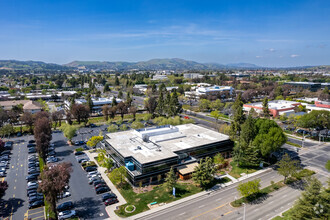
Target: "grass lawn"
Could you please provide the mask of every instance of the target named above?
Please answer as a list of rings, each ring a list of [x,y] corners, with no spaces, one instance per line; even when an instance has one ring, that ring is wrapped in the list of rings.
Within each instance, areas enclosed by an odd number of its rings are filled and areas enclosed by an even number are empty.
[[[202,188],[201,188],[189,183],[181,183],[177,184],[176,189],[176,197],[172,196],[172,192],[167,192],[163,185],[156,186],[153,190],[145,193],[138,193],[140,194],[135,193],[130,185],[126,183],[126,184],[123,188],[119,189],[121,194],[126,199],[127,203],[119,207],[119,210],[115,211],[117,215],[122,217],[126,217],[134,215],[150,209],[147,205],[153,202],[162,203],[167,203],[189,196],[202,191]],[[125,207],[129,205],[134,205],[137,209],[132,213],[125,213]]]
[[[230,164],[232,166],[232,170],[229,173],[229,175],[234,176],[232,177],[237,178],[241,177],[242,172],[243,173],[248,174],[252,174],[250,173],[257,172],[255,171],[262,169],[259,167],[245,167],[247,168],[238,167],[237,164],[232,161]]]
[[[294,143],[293,143],[289,141],[287,141],[286,144],[291,145],[296,147],[301,148],[301,145]]]
[[[289,213],[289,210],[287,211],[283,213],[282,212],[282,216],[277,216],[272,219],[273,220],[290,220],[291,219],[288,213]]]

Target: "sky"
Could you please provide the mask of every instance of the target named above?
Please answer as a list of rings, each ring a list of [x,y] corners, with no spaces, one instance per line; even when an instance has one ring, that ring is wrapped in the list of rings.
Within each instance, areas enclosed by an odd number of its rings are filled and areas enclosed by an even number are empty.
[[[245,62],[267,67],[281,67],[315,65],[330,65],[330,0],[240,0],[207,0],[201,1],[190,0],[162,1],[152,0],[148,1],[140,0],[90,0],[0,0],[0,59],[33,60],[63,64],[76,60],[89,61],[143,61],[155,58],[180,58],[205,63],[219,63],[224,64]]]

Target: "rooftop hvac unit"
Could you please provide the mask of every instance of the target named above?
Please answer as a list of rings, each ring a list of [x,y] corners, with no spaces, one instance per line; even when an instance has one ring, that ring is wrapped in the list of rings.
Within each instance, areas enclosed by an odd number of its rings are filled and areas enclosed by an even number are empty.
[[[159,152],[162,150],[159,148],[157,148],[156,151]]]
[[[137,146],[137,150],[141,150],[142,149],[141,146]]]

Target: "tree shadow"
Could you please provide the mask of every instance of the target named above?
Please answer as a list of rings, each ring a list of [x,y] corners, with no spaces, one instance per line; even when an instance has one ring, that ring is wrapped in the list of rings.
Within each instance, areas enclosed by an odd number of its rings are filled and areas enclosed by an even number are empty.
[[[249,198],[249,196],[247,199],[249,204],[254,205],[263,203],[264,201],[271,197],[272,197],[272,195],[265,193],[258,193],[258,194],[253,196]]]
[[[55,148],[66,147],[68,146],[67,142],[64,140],[58,140],[53,142],[55,146]]]
[[[293,189],[302,190],[300,191],[304,190],[304,189],[306,185],[306,181],[304,180],[299,180],[293,181],[287,180],[286,182],[287,186],[288,186]]]
[[[179,198],[183,197],[181,196],[183,195],[189,192],[187,191],[189,190],[187,190],[183,188],[176,188],[175,192],[175,196]]]
[[[95,198],[89,197],[88,198],[84,198],[79,200],[80,201],[75,202],[75,205],[77,213],[81,220],[82,219],[94,219],[99,217],[100,208],[101,204],[102,204],[100,200],[96,200]]]
[[[19,198],[11,198],[7,200],[0,199],[0,216],[4,218],[5,219],[6,217],[10,217],[11,213],[15,213],[19,208],[23,206],[23,202],[25,201]]]
[[[63,150],[65,151],[60,151],[56,152],[56,156],[58,157],[62,157],[67,156],[73,153],[73,150]]]

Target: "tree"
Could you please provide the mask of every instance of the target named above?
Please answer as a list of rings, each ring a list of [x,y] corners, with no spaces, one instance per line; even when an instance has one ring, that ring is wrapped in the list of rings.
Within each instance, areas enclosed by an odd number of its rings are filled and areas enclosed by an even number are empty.
[[[65,137],[71,142],[73,137],[76,135],[77,128],[75,126],[71,125],[66,125],[62,130]]]
[[[211,109],[216,110],[221,110],[225,105],[223,102],[222,104],[220,99],[216,99],[215,101],[211,102],[210,107]]]
[[[117,105],[117,110],[121,116],[122,120],[124,119],[124,115],[128,113],[128,108],[126,104],[127,103],[121,102]]]
[[[51,125],[49,120],[47,117],[43,117],[41,118],[37,118],[35,123],[34,130],[34,135],[36,143],[36,148],[39,155],[43,160],[45,164],[46,161],[48,150],[52,136]]]
[[[137,121],[135,121],[131,124],[131,128],[133,129],[137,129],[144,128],[144,126],[141,122]]]
[[[241,126],[244,122],[245,121],[245,117],[243,113],[243,103],[241,99],[241,95],[239,94],[235,101],[235,102],[232,107],[233,111],[233,120],[231,124],[231,131],[232,135],[235,139],[239,139],[241,130]]]
[[[111,107],[108,105],[103,105],[102,108],[102,113],[106,121],[108,121],[109,117],[109,111]]]
[[[31,133],[33,133],[34,118],[32,114],[29,112],[24,112],[20,119],[23,123],[29,127],[30,134]]]
[[[1,137],[2,136],[8,136],[8,137],[12,134],[14,133],[14,127],[12,125],[8,124],[4,125],[0,130]]]
[[[118,98],[123,98],[123,92],[120,90],[118,93]]]
[[[165,106],[163,94],[164,93],[160,92],[159,95],[157,103],[157,107],[156,110],[159,116],[160,114],[160,116],[164,115],[165,111]]]
[[[107,128],[108,132],[112,133],[118,131],[118,126],[114,124],[112,124]]]
[[[205,159],[201,159],[199,165],[196,167],[192,176],[193,176],[193,180],[201,186],[203,187],[207,185],[214,179],[213,175],[215,172],[213,161],[210,157],[206,157]]]
[[[280,175],[284,176],[284,183],[286,182],[286,178],[295,174],[299,169],[299,161],[297,160],[292,160],[288,154],[286,154],[288,153],[284,154],[282,158],[277,164],[278,168],[277,171]]]
[[[296,201],[292,209],[288,213],[288,217],[293,220],[310,219],[329,219],[330,215],[330,207],[329,202],[330,192],[329,187],[326,189],[322,187],[322,183],[314,177],[313,177],[308,180],[308,184],[305,188],[305,190],[302,194],[300,198]]]
[[[269,118],[270,116],[270,112],[268,106],[268,101],[267,97],[265,97],[262,104],[262,108],[264,117]]]
[[[51,116],[54,125],[54,129],[56,129],[57,125],[59,124],[60,127],[61,125],[61,121],[63,117],[63,112],[61,111],[56,111],[52,113]]]
[[[71,164],[67,163],[60,163],[55,166],[50,167],[46,166],[44,168],[43,172],[42,172],[40,177],[41,181],[39,185],[39,190],[45,195],[45,199],[49,202],[51,206],[51,210],[53,211],[55,215],[55,219],[57,219],[56,203],[58,199],[58,196],[64,191],[66,186],[68,185],[70,177],[70,172],[72,172]]]
[[[238,191],[242,197],[246,197],[247,198],[252,197],[252,196],[257,194],[260,190],[260,179],[257,179],[243,183],[239,183],[238,187],[237,188]]]
[[[103,136],[94,136],[92,137],[88,140],[86,144],[88,145],[86,146],[92,147],[94,148],[99,142],[103,140]]]
[[[90,94],[87,95],[87,101],[86,99],[87,103],[86,103],[89,109],[89,112],[93,112],[93,105],[94,107],[92,99]]]
[[[110,170],[114,165],[114,163],[112,159],[110,158],[104,158],[103,163],[103,165],[109,172]]]
[[[258,147],[263,157],[269,156],[270,157],[272,153],[276,151],[286,142],[287,138],[282,129],[278,127],[272,127],[267,134],[258,134],[253,142],[254,146]]]
[[[76,118],[78,123],[80,124],[82,121],[86,124],[88,120],[90,111],[88,106],[81,104],[73,104],[71,107],[71,114],[72,114],[74,118]]]
[[[219,118],[221,117],[221,113],[217,110],[215,110],[211,112],[210,115],[214,118],[216,119],[216,123],[217,123]]]
[[[109,115],[111,119],[112,117],[112,120],[115,116],[117,111],[117,106],[112,106],[109,110]]]
[[[254,166],[258,166],[260,162],[259,151],[256,147],[251,144],[250,143],[247,147],[243,148],[242,149],[241,157],[239,163],[240,166],[246,166],[244,167]]]
[[[0,127],[2,127],[4,123],[6,123],[7,122],[9,118],[7,112],[1,108],[0,109]]]
[[[216,154],[213,158],[213,163],[218,167],[219,167],[225,163],[225,160],[221,153]]]
[[[179,114],[182,110],[182,105],[179,103],[177,94],[176,90],[173,90],[172,95],[170,100],[169,109],[169,116],[175,116]]]
[[[241,145],[243,149],[247,147],[254,139],[257,134],[256,132],[255,121],[250,114],[249,114],[246,120],[241,127],[241,130],[242,128],[240,139],[241,137]]]
[[[150,114],[154,115],[155,109],[156,111],[157,103],[156,98],[153,96],[150,97],[145,100],[145,107]]]
[[[210,107],[211,103],[209,100],[205,99],[200,99],[199,103],[199,107],[200,111],[205,112],[203,111],[207,111]]]
[[[113,97],[111,105],[113,107],[117,105],[118,104],[116,98],[117,97]]]
[[[171,191],[176,184],[177,178],[173,168],[172,166],[170,170],[168,173],[166,173],[165,183],[164,181],[164,186],[166,189],[166,190],[171,192]]]
[[[136,118],[137,108],[134,106],[130,106],[129,109],[129,113],[133,115],[133,120],[137,119]]]
[[[115,76],[115,86],[119,86],[120,83],[118,78],[119,77]]]

